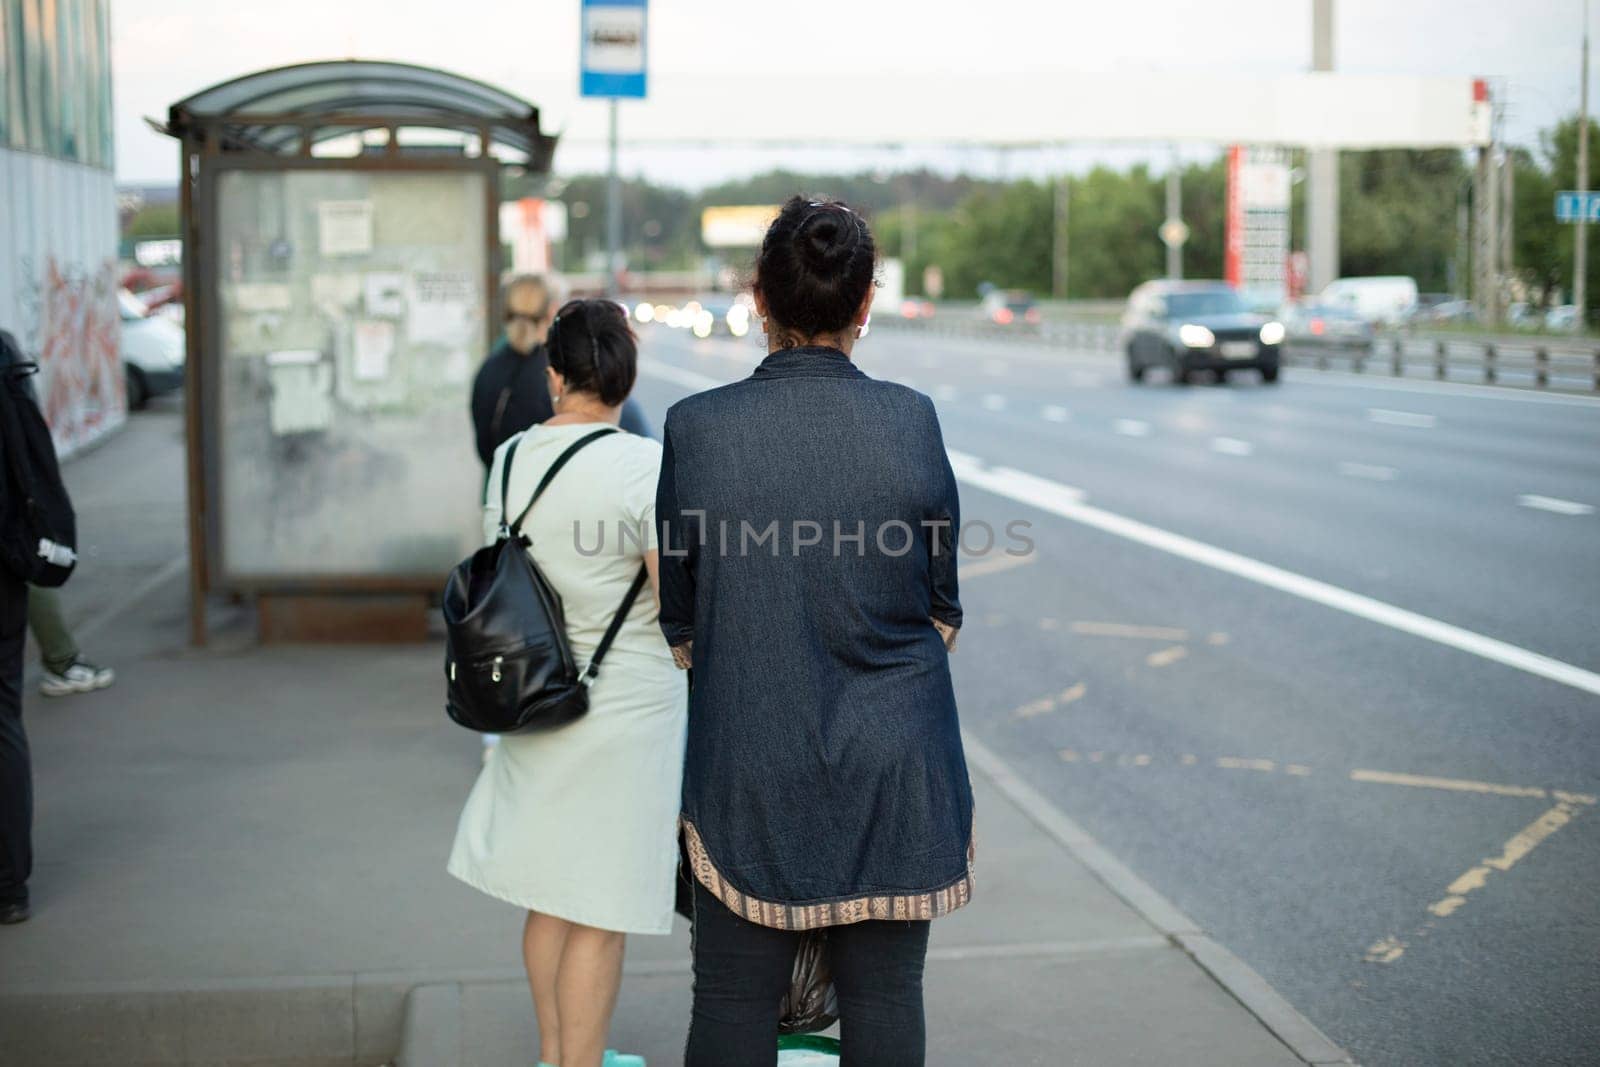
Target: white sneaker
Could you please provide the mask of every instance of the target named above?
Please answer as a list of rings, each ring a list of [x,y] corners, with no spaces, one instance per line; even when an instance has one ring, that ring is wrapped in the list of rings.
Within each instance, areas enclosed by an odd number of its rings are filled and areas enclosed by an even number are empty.
[[[116,679],[113,669],[100,667],[81,659],[77,659],[59,674],[46,669],[40,682],[40,690],[43,695],[52,697],[84,693],[108,687]]]

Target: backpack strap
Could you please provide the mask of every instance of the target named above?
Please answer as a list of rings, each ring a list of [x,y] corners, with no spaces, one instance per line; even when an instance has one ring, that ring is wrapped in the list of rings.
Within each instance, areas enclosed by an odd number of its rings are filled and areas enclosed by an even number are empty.
[[[521,435],[513,438],[505,459],[502,472],[502,528],[508,536],[514,533],[518,538],[522,537],[521,527],[529,512],[563,466],[580,450],[597,439],[621,431],[616,427],[608,427],[589,434],[576,441],[560,454],[544,474],[528,503],[514,521],[508,524],[505,520],[508,509],[508,493],[511,465],[517,446],[521,440]]]
[[[626,616],[629,612],[648,577],[647,567],[642,564],[632,584],[596,648],[588,665],[580,676],[579,681],[586,687],[592,685],[598,673],[600,663],[616,637]]]

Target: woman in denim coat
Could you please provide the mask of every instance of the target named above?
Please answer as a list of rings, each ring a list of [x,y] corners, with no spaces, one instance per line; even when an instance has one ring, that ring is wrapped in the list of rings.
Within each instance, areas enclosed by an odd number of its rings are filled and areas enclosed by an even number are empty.
[[[972,888],[972,801],[947,658],[962,620],[956,581],[958,495],[934,407],[926,395],[864,374],[849,357],[869,318],[877,250],[866,222],[841,203],[789,200],[764,237],[754,294],[770,352],[749,378],[681,400],[667,414],[657,508],[662,527],[660,624],[680,666],[694,668],[681,824],[694,881],[694,1007],[686,1060],[688,1067],[772,1065],[779,1009],[801,932],[825,927],[840,1012],[843,1062],[884,1067],[924,1062],[922,978],[930,921],[968,903]]]

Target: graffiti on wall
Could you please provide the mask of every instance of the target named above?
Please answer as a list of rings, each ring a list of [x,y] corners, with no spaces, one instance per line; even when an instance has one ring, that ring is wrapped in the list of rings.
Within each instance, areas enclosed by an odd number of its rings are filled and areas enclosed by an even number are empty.
[[[28,316],[24,344],[29,356],[41,364],[38,381],[40,400],[59,453],[66,455],[120,424],[126,413],[125,381],[119,355],[120,323],[114,262],[107,260],[92,272],[60,264],[52,255],[38,270],[24,262],[22,274],[29,287],[22,300]]]

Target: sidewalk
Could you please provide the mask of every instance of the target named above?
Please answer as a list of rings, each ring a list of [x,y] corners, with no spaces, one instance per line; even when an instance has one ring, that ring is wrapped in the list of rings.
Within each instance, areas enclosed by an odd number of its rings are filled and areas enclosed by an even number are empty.
[[[126,489],[146,466],[173,462],[162,427],[177,418],[159,414],[66,468],[90,540],[117,529],[121,554],[103,570],[129,604],[98,595],[99,557],[91,557],[69,590],[69,615],[100,622],[91,650],[120,672],[114,689],[65,701],[26,697],[36,781],[34,920],[0,932],[0,1064],[61,1067],[120,1064],[374,1065],[397,1061],[407,1067],[532,1063],[533,1019],[519,965],[520,914],[453,881],[442,869],[460,807],[478,769],[478,740],[444,719],[437,647],[258,647],[248,613],[219,611],[208,650],[187,648],[183,573],[159,574],[181,549],[181,466],[169,469],[179,491],[130,522]],[[928,973],[929,1064],[1141,1064],[1290,1065],[1341,1057],[1255,976],[1141,883],[974,740],[969,747],[978,807],[978,886],[973,905],[936,924]],[[664,1067],[680,1062],[689,1002],[687,935],[681,926],[671,938],[633,938],[612,1042]]]

